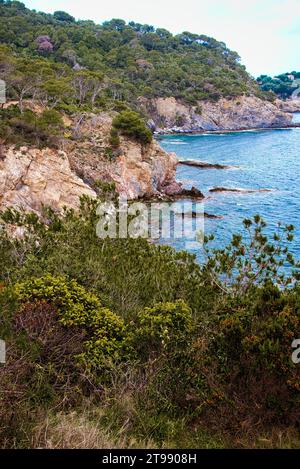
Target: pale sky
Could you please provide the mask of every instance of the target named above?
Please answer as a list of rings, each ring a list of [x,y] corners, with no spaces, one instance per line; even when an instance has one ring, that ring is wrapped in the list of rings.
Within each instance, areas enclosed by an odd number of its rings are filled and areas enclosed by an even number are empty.
[[[146,0],[106,0],[102,1],[92,0],[22,0],[27,7],[41,11],[52,13],[57,10],[64,10],[79,19],[91,19],[98,23],[114,18],[120,18],[124,20],[150,24],[156,27],[163,27],[175,34],[185,31],[208,35],[226,43],[229,48],[238,52],[242,59],[242,62],[253,76],[257,76],[261,74],[275,75],[289,71],[300,70],[300,0]]]

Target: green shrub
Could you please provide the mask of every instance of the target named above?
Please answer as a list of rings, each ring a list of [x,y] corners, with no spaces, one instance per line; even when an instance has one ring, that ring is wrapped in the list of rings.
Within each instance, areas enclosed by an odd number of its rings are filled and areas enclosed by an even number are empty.
[[[148,355],[152,352],[159,354],[163,352],[181,348],[186,345],[190,338],[193,323],[191,310],[184,301],[178,300],[175,302],[159,303],[150,308],[146,308],[137,314],[136,320],[134,321],[133,340],[135,346],[137,350],[144,355]]]
[[[15,285],[16,296],[23,302],[31,302],[44,301],[56,307],[59,315],[59,320],[61,324],[67,327],[81,327],[87,333],[86,352],[79,357],[90,364],[90,366],[100,364],[105,357],[121,358],[122,349],[125,343],[126,335],[124,322],[121,318],[107,309],[102,307],[98,297],[87,291],[74,280],[68,280],[63,277],[56,277],[49,275],[39,278],[33,278],[27,281]]]
[[[110,135],[109,144],[110,144],[112,148],[118,148],[120,144],[120,140],[119,138],[118,131],[117,129],[113,127],[111,130]]]
[[[44,110],[40,115],[27,108],[22,114],[13,113],[11,118],[6,120],[6,124],[10,129],[10,135],[7,134],[11,142],[25,144],[23,143],[34,144],[41,146],[50,145],[54,145],[58,137],[64,126],[63,121],[60,115],[57,111],[49,109]]]
[[[202,115],[203,109],[201,105],[197,105],[194,110],[195,113],[199,115]]]
[[[131,111],[123,111],[114,118],[112,123],[113,129],[126,136],[130,138],[133,138],[143,144],[149,144],[152,140],[152,135],[151,130],[147,127],[145,123],[138,113]]]
[[[186,121],[186,116],[183,114],[178,114],[176,115],[175,124],[176,126],[180,127],[184,125]]]
[[[282,294],[276,286],[269,283],[248,297],[244,297],[232,302],[231,307],[220,312],[218,323],[216,327],[217,334],[213,343],[220,357],[224,357],[221,362],[225,365],[224,370],[227,374],[238,364],[240,371],[254,375],[274,373],[282,383],[282,390],[285,384],[299,393],[296,399],[300,399],[300,369],[292,363],[291,357],[292,351],[291,344],[294,338],[298,338],[298,333],[300,326],[300,299],[299,292],[295,291],[286,295]]]

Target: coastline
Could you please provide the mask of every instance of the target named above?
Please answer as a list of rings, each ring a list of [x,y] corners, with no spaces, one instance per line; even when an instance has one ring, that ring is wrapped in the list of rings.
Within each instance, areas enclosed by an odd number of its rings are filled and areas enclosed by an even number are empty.
[[[161,131],[155,131],[153,134],[155,139],[156,137],[159,141],[159,137],[163,137],[165,135],[206,135],[235,133],[250,132],[258,132],[265,131],[280,130],[295,129],[300,128],[300,123],[294,123],[296,124],[285,125],[287,126],[273,127],[243,128],[231,130],[227,129],[228,130],[194,130],[196,131],[188,130],[177,130],[175,131],[164,129]]]

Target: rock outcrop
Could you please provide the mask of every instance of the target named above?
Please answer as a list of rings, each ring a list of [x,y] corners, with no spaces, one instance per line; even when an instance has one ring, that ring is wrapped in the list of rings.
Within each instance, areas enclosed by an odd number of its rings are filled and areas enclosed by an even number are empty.
[[[143,145],[134,140],[120,136],[120,145],[116,152],[117,156],[107,156],[107,148],[109,148],[109,138],[111,126],[111,117],[105,114],[91,116],[83,122],[81,128],[81,142],[73,145],[69,152],[70,162],[73,169],[83,180],[92,183],[99,180],[115,183],[117,192],[128,199],[149,198],[174,191],[181,191],[181,185],[175,181],[177,162],[176,153],[166,153],[154,139],[149,145]]]
[[[200,169],[236,169],[239,167],[237,166],[220,164],[218,163],[211,163],[203,161],[195,160],[179,160],[178,164],[189,166],[196,167]]]
[[[151,117],[152,127],[155,122],[157,132],[190,132],[235,130],[265,128],[282,127],[290,125],[292,121],[292,116],[279,108],[278,104],[265,101],[253,96],[242,96],[234,99],[227,99],[223,98],[216,102],[199,102],[198,106],[188,106],[180,102],[173,97],[167,98],[160,98],[149,100],[143,98],[139,99],[141,104],[146,110]]]
[[[285,112],[289,113],[300,112],[300,100],[298,97],[298,99],[278,100],[276,100],[276,104],[278,105],[279,109]]]
[[[65,206],[70,207],[78,207],[80,196],[85,195],[91,197],[95,197],[96,193],[75,174],[71,170],[68,158],[65,152],[48,149],[30,149],[26,147],[21,147],[21,149],[8,148],[0,162],[0,208],[11,206],[17,207],[31,211],[40,212],[43,205],[59,210]]]
[[[117,192],[129,199],[169,195],[173,193],[178,194],[182,191],[181,185],[175,181],[177,161],[176,155],[167,153],[154,141],[148,145],[144,146],[135,141],[121,137],[121,143],[116,154],[112,156],[109,151],[109,137],[111,126],[111,116],[103,114],[99,115],[86,116],[76,131],[78,136],[73,139],[65,139],[60,146],[64,151],[51,148],[42,149],[23,147],[17,150],[14,146],[2,147],[0,162],[0,208],[11,206],[20,207],[26,210],[40,212],[43,205],[52,207],[56,210],[61,210],[64,206],[77,208],[82,195],[97,197],[96,188],[98,181],[115,183]]]
[[[235,188],[231,188],[219,187],[215,187],[211,189],[210,188],[209,192],[212,193],[229,192],[246,194],[248,193],[274,192],[274,190],[272,189],[255,189]]]

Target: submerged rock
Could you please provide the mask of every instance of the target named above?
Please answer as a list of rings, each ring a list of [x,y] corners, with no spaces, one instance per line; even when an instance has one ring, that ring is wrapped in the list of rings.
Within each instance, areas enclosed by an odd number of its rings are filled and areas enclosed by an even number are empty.
[[[229,169],[238,168],[237,166],[233,166],[216,163],[211,163],[202,161],[194,160],[179,160],[178,164],[190,166],[197,167],[201,169]]]
[[[190,198],[196,200],[204,199],[205,197],[203,193],[200,190],[193,186],[191,189],[189,189],[183,188],[180,193],[176,195],[179,198]]]
[[[213,188],[208,191],[212,193],[222,192],[226,192],[243,193],[248,193],[267,192],[274,192],[274,190],[272,189],[252,189],[236,188],[216,187]]]
[[[223,216],[219,215],[211,214],[206,212],[200,213],[202,212],[190,211],[192,212],[188,212],[176,213],[176,215],[181,216],[183,219],[184,217],[191,218],[200,218],[217,219],[223,219]]]

